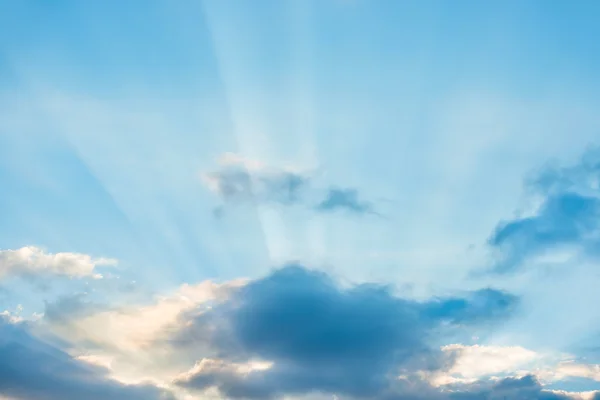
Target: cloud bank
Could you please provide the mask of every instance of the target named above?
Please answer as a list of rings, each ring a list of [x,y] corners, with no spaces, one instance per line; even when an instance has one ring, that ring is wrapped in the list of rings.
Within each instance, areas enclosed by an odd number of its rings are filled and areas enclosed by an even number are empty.
[[[160,297],[150,304],[113,307],[97,307],[78,297],[66,298],[46,306],[46,315],[39,323],[49,328],[73,348],[91,350],[74,361],[110,366],[111,376],[122,376],[122,381],[137,382],[141,376],[162,382],[173,390],[190,392],[190,396],[211,396],[234,399],[277,399],[321,396],[325,398],[390,400],[407,399],[569,399],[575,395],[547,390],[541,385],[575,377],[597,378],[597,366],[560,361],[521,347],[483,346],[447,343],[449,337],[456,343],[467,343],[475,332],[493,332],[519,309],[521,299],[509,293],[488,288],[420,301],[396,296],[391,287],[374,284],[341,287],[327,274],[296,265],[289,265],[260,279],[217,284],[210,282],[182,286],[173,294]]]
[[[445,370],[453,361],[435,345],[442,332],[455,331],[497,321],[507,316],[518,303],[518,299],[506,293],[490,289],[469,293],[465,297],[432,299],[424,303],[395,297],[387,287],[376,285],[361,285],[348,289],[340,289],[328,275],[292,265],[277,271],[265,278],[251,282],[235,293],[229,301],[189,318],[172,340],[175,345],[191,349],[207,340],[215,351],[214,360],[202,360],[175,382],[182,387],[201,390],[216,386],[225,397],[263,399],[320,392],[355,398],[395,398],[399,396],[417,396],[423,390],[439,394],[437,389],[418,376],[420,372]],[[410,386],[398,378],[403,375],[408,377]],[[257,363],[264,368],[252,368]]]

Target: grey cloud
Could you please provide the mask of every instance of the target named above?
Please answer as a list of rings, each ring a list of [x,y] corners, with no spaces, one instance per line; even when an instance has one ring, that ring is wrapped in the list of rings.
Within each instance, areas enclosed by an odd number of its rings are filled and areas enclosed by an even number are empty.
[[[81,293],[73,295],[61,297],[52,302],[45,302],[45,306],[44,317],[45,321],[52,323],[60,323],[75,318],[84,316],[101,308],[86,300],[86,295]]]
[[[316,206],[316,210],[322,212],[331,212],[339,210],[344,210],[359,214],[376,214],[376,213],[372,204],[366,201],[360,199],[358,191],[355,189],[330,188],[327,192],[323,200]]]
[[[571,400],[572,398],[565,394],[558,393],[543,389],[538,380],[533,375],[527,375],[520,378],[506,378],[495,383],[491,383],[488,381],[456,387],[454,392],[449,394],[450,399],[455,400]]]
[[[172,395],[151,385],[125,385],[109,378],[105,369],[76,360],[63,351],[44,342],[32,335],[28,326],[24,323],[12,323],[0,318],[0,393],[18,400],[50,400],[54,399],[69,400],[104,400],[108,399],[123,400],[168,400],[175,399]]]
[[[218,358],[231,362],[245,362],[254,358],[275,362],[271,369],[240,374],[228,369],[200,369],[178,380],[179,386],[198,389],[216,385],[227,397],[266,399],[292,394],[305,394],[317,391],[359,398],[381,398],[398,391],[394,377],[402,373],[413,374],[417,371],[446,369],[452,362],[433,343],[447,326],[471,326],[505,317],[518,301],[513,296],[491,289],[472,293],[464,298],[440,298],[425,302],[418,302],[393,296],[387,287],[376,285],[361,285],[348,289],[341,289],[325,274],[308,270],[300,266],[288,266],[262,279],[251,282],[234,294],[230,301],[195,317],[172,339],[175,345],[193,347],[195,340],[210,340]]]
[[[300,202],[302,194],[309,181],[309,177],[297,173],[279,170],[257,171],[251,172],[242,166],[227,166],[218,171],[206,174],[205,180],[224,201],[229,203],[260,202],[273,202],[288,205]]]
[[[204,183],[227,204],[279,204],[287,206],[302,204],[307,205],[318,212],[330,212],[340,210],[345,210],[357,214],[377,214],[372,204],[362,199],[357,189],[349,188],[331,187],[324,191],[316,188],[311,175],[295,171],[277,168],[270,168],[248,160],[230,155],[226,162],[217,170],[202,175]],[[222,216],[223,208],[219,208],[214,212],[217,217]]]
[[[497,251],[498,257],[492,269],[494,273],[506,273],[519,270],[534,256],[567,246],[574,248],[589,256],[598,257],[600,247],[600,151],[590,151],[585,154],[577,165],[565,168],[548,167],[527,183],[532,194],[542,198],[541,206],[534,215],[502,222],[498,225],[488,241],[489,245]]]

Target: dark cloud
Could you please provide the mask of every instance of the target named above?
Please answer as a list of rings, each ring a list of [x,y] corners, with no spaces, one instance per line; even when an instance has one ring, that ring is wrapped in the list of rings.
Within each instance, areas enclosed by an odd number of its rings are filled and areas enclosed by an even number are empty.
[[[515,306],[517,299],[510,295],[490,289],[471,293],[463,298],[439,298],[424,303],[395,297],[386,286],[362,285],[342,290],[326,274],[308,270],[300,266],[288,266],[263,279],[251,282],[234,294],[230,301],[196,317],[172,340],[176,345],[193,347],[196,340],[210,340],[217,352],[214,356],[229,362],[242,362],[255,359],[266,360],[275,363],[270,369],[241,374],[226,368],[200,368],[177,382],[180,386],[199,389],[216,385],[227,397],[268,399],[287,394],[302,394],[316,391],[362,398],[383,398],[386,394],[398,392],[395,377],[420,371],[435,371],[447,368],[452,362],[433,343],[447,326],[467,326],[493,320],[505,315]]]
[[[68,400],[104,400],[108,399],[121,400],[171,400],[173,396],[151,385],[126,385],[108,378],[108,370],[76,360],[61,350],[43,342],[32,335],[28,326],[23,323],[11,323],[0,317],[0,394],[19,400],[51,400],[55,399]]]
[[[518,302],[518,298],[508,293],[493,289],[488,288],[469,293],[464,298],[448,298],[431,301],[425,304],[424,308],[423,315],[436,320],[449,320],[455,323],[481,322],[487,320],[494,320],[498,318],[507,317],[514,309]]]
[[[566,168],[548,167],[527,183],[532,194],[542,199],[541,205],[534,215],[502,222],[498,225],[488,241],[489,245],[497,251],[498,257],[492,272],[505,273],[519,270],[531,257],[568,246],[593,256],[599,256],[600,239],[600,152],[591,151],[585,154],[578,165]]]
[[[327,192],[323,200],[316,206],[315,210],[322,212],[331,212],[341,210],[349,211],[358,214],[376,214],[371,203],[364,201],[359,198],[359,192],[355,189],[330,188]]]
[[[459,388],[455,388],[454,392],[449,394],[449,398],[453,400],[569,400],[573,399],[565,394],[544,390],[537,379],[530,374],[520,378],[507,378],[494,383],[488,381],[465,385]]]

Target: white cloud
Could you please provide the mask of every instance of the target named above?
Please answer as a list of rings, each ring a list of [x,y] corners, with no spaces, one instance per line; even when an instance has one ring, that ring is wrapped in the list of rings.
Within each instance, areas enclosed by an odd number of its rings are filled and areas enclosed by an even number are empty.
[[[575,392],[571,392],[559,390],[550,390],[550,392],[561,395],[565,395],[570,397],[576,400],[593,400],[595,396],[600,392],[596,391],[589,391]]]
[[[518,375],[526,375],[528,369],[536,369],[535,365],[543,361],[545,357],[537,352],[518,346],[467,345],[459,344],[452,344],[441,347],[442,351],[455,357],[455,362],[449,370],[425,377],[435,386],[471,383],[475,382],[485,377],[506,377]]]
[[[143,381],[151,381],[157,384],[166,384],[195,362],[204,349],[199,349],[193,354],[187,352],[178,352],[164,340],[170,329],[180,329],[187,319],[181,317],[187,312],[202,312],[203,308],[209,309],[213,303],[223,301],[229,297],[230,291],[245,284],[245,280],[240,279],[219,284],[211,281],[182,285],[174,292],[164,296],[156,297],[152,302],[100,309],[91,309],[85,315],[65,316],[57,323],[47,319],[42,320],[40,327],[48,328],[53,334],[70,343],[74,356],[83,361],[108,368],[112,378],[124,383],[137,383]]]
[[[23,318],[20,316],[7,310],[0,312],[0,318],[11,323],[18,323],[23,321]]]
[[[89,354],[85,355],[76,356],[75,359],[97,366],[99,366],[109,370],[111,369],[112,357],[103,355],[98,355]]]
[[[530,364],[543,358],[539,353],[517,346],[495,346],[451,344],[441,348],[444,352],[456,354],[457,356],[456,362],[448,373],[468,379],[476,379],[483,376],[504,373],[510,373],[521,369]]]
[[[95,267],[100,266],[116,265],[118,260],[107,258],[93,258],[89,255],[80,253],[63,252],[57,253],[48,253],[40,248],[33,246],[27,246],[14,250],[0,250],[0,278],[12,276],[33,276],[41,274],[48,274],[75,277],[85,277],[102,278],[100,274],[95,273]]]
[[[456,356],[455,364],[447,371],[424,377],[436,386],[471,383],[487,377],[494,379],[519,376],[524,376],[530,374],[534,375],[544,384],[560,381],[570,377],[587,378],[600,381],[600,365],[576,363],[564,355],[550,354],[544,354],[518,346],[496,346],[452,344],[442,347],[442,351]],[[588,393],[572,394],[576,398],[584,398]]]
[[[540,379],[544,381],[557,381],[572,377],[588,378],[596,381],[600,381],[600,365],[594,364],[582,364],[569,360],[561,362],[555,366],[538,372],[537,374]]]
[[[126,306],[115,309],[101,310],[69,322],[78,328],[76,332],[67,326],[57,326],[53,329],[60,331],[62,336],[68,337],[77,341],[91,341],[98,344],[103,344],[127,352],[134,352],[143,350],[159,338],[167,327],[178,322],[178,317],[184,312],[193,310],[203,303],[224,300],[231,289],[244,284],[245,280],[236,280],[222,284],[206,281],[193,285],[187,284],[181,285],[175,293],[159,297],[152,304]]]
[[[178,376],[176,380],[180,382],[186,382],[201,374],[228,374],[245,375],[255,371],[260,371],[270,369],[274,363],[263,361],[258,361],[242,363],[233,363],[217,359],[204,358],[196,363],[190,370]]]

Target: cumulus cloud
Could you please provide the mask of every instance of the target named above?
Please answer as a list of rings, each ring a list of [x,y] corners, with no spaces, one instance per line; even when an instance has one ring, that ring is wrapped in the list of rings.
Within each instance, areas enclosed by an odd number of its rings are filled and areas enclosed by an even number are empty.
[[[94,258],[86,254],[65,252],[57,253],[48,253],[38,247],[32,246],[27,246],[14,250],[0,250],[0,278],[13,277],[33,277],[41,275],[51,275],[72,277],[79,278],[85,277],[102,278],[95,270],[97,266],[109,266],[117,264],[117,260],[106,258]]]
[[[82,399],[97,400],[113,399],[118,400],[162,400],[175,399],[171,394],[150,384],[126,385],[111,379],[107,376],[107,370],[74,358],[63,351],[48,344],[35,337],[25,323],[15,323],[0,317],[0,393],[11,399],[20,400],[44,400],[51,399],[78,400]]]
[[[417,399],[545,399],[566,399],[575,395],[544,390],[538,379],[545,384],[560,383],[572,376],[597,379],[598,367],[549,357],[521,347],[510,347],[460,344],[442,345],[447,337],[469,339],[474,331],[490,330],[511,316],[519,301],[515,296],[493,289],[483,289],[452,296],[418,301],[395,296],[387,286],[367,284],[343,288],[326,274],[291,265],[255,281],[240,280],[219,284],[207,282],[179,287],[174,293],[159,297],[149,304],[108,307],[91,303],[83,296],[66,297],[47,305],[44,318],[35,325],[49,327],[73,349],[76,361],[103,370],[110,368],[109,377],[128,383],[139,382],[143,377],[181,391],[192,391],[191,397],[209,395],[218,398],[292,399],[304,396],[336,396],[341,400],[368,398],[379,400]]]
[[[83,295],[76,295],[62,298],[46,305],[44,323],[51,324],[54,332],[75,342],[90,342],[115,348],[128,352],[139,351],[155,342],[168,326],[176,322],[179,315],[188,310],[195,309],[201,305],[205,306],[210,302],[224,296],[228,287],[232,287],[242,283],[236,282],[222,286],[208,281],[195,285],[184,285],[171,295],[159,297],[152,303],[143,305],[119,306],[120,307],[102,306],[86,301]]]
[[[214,171],[201,174],[201,178],[206,187],[220,197],[225,203],[232,204],[271,204],[275,203],[287,206],[297,204],[313,204],[316,198],[316,205],[310,207],[318,212],[330,212],[340,210],[345,210],[357,214],[377,214],[370,202],[361,199],[357,189],[332,187],[323,192],[314,186],[313,177],[309,172],[289,167],[284,168],[269,166],[261,162],[242,157],[231,153],[225,153],[219,160],[219,169]]]
[[[89,300],[88,296],[80,294],[62,297],[46,304],[44,316],[38,323],[40,329],[46,330],[65,341],[86,360],[100,360],[104,363],[110,362],[112,375],[124,381],[134,381],[149,377],[157,381],[168,381],[172,375],[180,373],[183,368],[187,368],[196,358],[168,347],[161,340],[179,320],[180,315],[188,311],[206,309],[226,299],[230,291],[244,284],[245,280],[235,280],[220,284],[209,281],[194,284],[184,284],[168,295],[157,296],[147,303],[126,305],[110,304],[98,304]]]
[[[566,167],[548,166],[540,173],[528,181],[528,190],[538,205],[532,214],[505,221],[499,224],[487,242],[496,252],[497,258],[492,271],[499,273],[508,273],[518,270],[529,261],[537,257],[542,257],[547,260],[568,258],[572,255],[582,254],[594,257],[599,256],[600,234],[600,150],[590,150],[584,154],[577,165]]]
[[[176,381],[179,386],[201,390],[215,385],[227,397],[264,399],[293,394],[298,395],[316,391],[354,397],[382,398],[398,390],[397,376],[418,371],[446,369],[452,360],[432,344],[438,334],[449,326],[468,326],[499,318],[516,305],[517,299],[510,295],[490,289],[473,293],[464,298],[441,298],[421,303],[391,295],[389,288],[377,285],[361,285],[348,289],[341,289],[325,274],[308,270],[300,266],[288,266],[262,279],[251,282],[234,293],[230,300],[192,318],[173,338],[173,343],[190,349],[208,339],[217,358],[226,362],[213,369],[201,364]],[[268,368],[242,370],[233,366],[256,361],[271,363]]]

